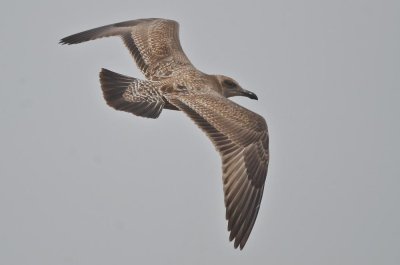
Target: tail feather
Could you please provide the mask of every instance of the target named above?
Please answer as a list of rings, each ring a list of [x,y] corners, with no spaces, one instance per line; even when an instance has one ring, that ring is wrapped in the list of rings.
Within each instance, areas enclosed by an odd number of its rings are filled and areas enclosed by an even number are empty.
[[[108,105],[115,109],[132,113],[138,116],[150,118],[157,118],[160,114],[165,104],[163,98],[158,89],[158,85],[156,82],[139,80],[137,79],[119,74],[103,68],[100,73],[100,82],[104,97]]]

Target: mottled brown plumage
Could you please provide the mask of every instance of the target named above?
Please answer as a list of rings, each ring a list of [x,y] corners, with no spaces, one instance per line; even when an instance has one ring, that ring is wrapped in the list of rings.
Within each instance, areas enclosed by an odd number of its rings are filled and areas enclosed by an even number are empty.
[[[247,241],[257,216],[260,205],[267,173],[269,157],[268,134],[266,121],[260,116],[226,98],[234,96],[245,96],[257,100],[256,94],[243,89],[234,79],[220,75],[208,75],[196,69],[191,63],[181,48],[179,37],[179,26],[177,22],[164,19],[140,19],[108,25],[79,33],[62,39],[59,43],[66,44],[74,44],[109,36],[120,36],[148,81],[146,81],[118,74],[105,69],[100,72],[100,80],[104,97],[108,105],[116,109],[132,113],[138,116],[150,118],[157,118],[164,109],[180,110],[187,114],[209,137],[221,155],[226,212],[230,234],[230,240],[234,240],[234,246],[242,249]]]

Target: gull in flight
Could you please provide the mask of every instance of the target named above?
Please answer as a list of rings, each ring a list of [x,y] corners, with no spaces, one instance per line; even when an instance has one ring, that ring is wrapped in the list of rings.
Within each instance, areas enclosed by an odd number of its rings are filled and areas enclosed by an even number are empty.
[[[100,70],[100,82],[104,97],[108,105],[115,109],[131,113],[137,116],[156,119],[164,109],[182,111],[194,121],[208,136],[221,156],[224,197],[230,242],[234,239],[234,247],[242,249],[245,245],[251,232],[258,214],[266,178],[269,160],[269,137],[266,123],[263,117],[235,103],[228,98],[235,96],[243,96],[253,99],[258,99],[254,93],[244,89],[232,78],[222,75],[210,75],[202,72],[195,68],[184,53],[179,40],[179,24],[175,21],[164,19],[138,19],[95,28],[63,38],[60,44],[75,44],[105,37],[116,36],[120,37],[132,55],[137,65],[148,80],[143,80],[119,74],[106,69]]]

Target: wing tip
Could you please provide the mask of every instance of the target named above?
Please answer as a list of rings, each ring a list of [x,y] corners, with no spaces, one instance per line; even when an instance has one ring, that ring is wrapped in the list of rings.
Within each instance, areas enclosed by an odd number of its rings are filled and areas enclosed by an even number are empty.
[[[247,240],[238,240],[237,236],[235,239],[235,237],[233,238],[231,239],[230,237],[230,241],[233,241],[234,239],[233,245],[234,243],[234,248],[237,249],[239,249],[241,252],[246,244]]]
[[[77,44],[82,42],[84,41],[80,40],[74,36],[77,34],[73,34],[75,35],[71,35],[63,38],[59,41],[59,44],[64,45],[68,45]]]
[[[69,45],[72,43],[67,43],[69,42],[65,39],[67,38],[63,38],[59,40],[58,44],[63,45]]]
[[[229,239],[230,242],[233,241],[234,247],[236,249],[243,250],[244,246],[246,245],[247,241],[248,238],[243,238],[241,239],[237,236],[232,236],[232,234],[231,232]]]

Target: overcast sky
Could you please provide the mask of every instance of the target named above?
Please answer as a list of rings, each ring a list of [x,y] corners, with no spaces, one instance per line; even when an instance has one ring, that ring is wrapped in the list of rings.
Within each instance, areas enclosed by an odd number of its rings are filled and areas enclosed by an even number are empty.
[[[255,1],[124,1],[1,1],[0,12],[0,264],[14,265],[97,264],[341,264],[400,264],[400,155],[400,123],[400,1],[293,0]],[[103,100],[97,73],[103,67],[127,75],[143,78],[119,38],[104,39],[73,46],[62,46],[57,43],[62,37],[88,29],[116,22],[147,17],[161,17],[179,20],[182,46],[193,64],[204,72],[231,76],[245,88],[258,94],[258,102],[241,97],[233,100],[265,117],[270,131],[271,162],[258,219],[244,251],[235,250],[228,240],[223,199],[220,158],[207,138],[182,112],[164,111],[157,120],[145,119],[111,109]]]

